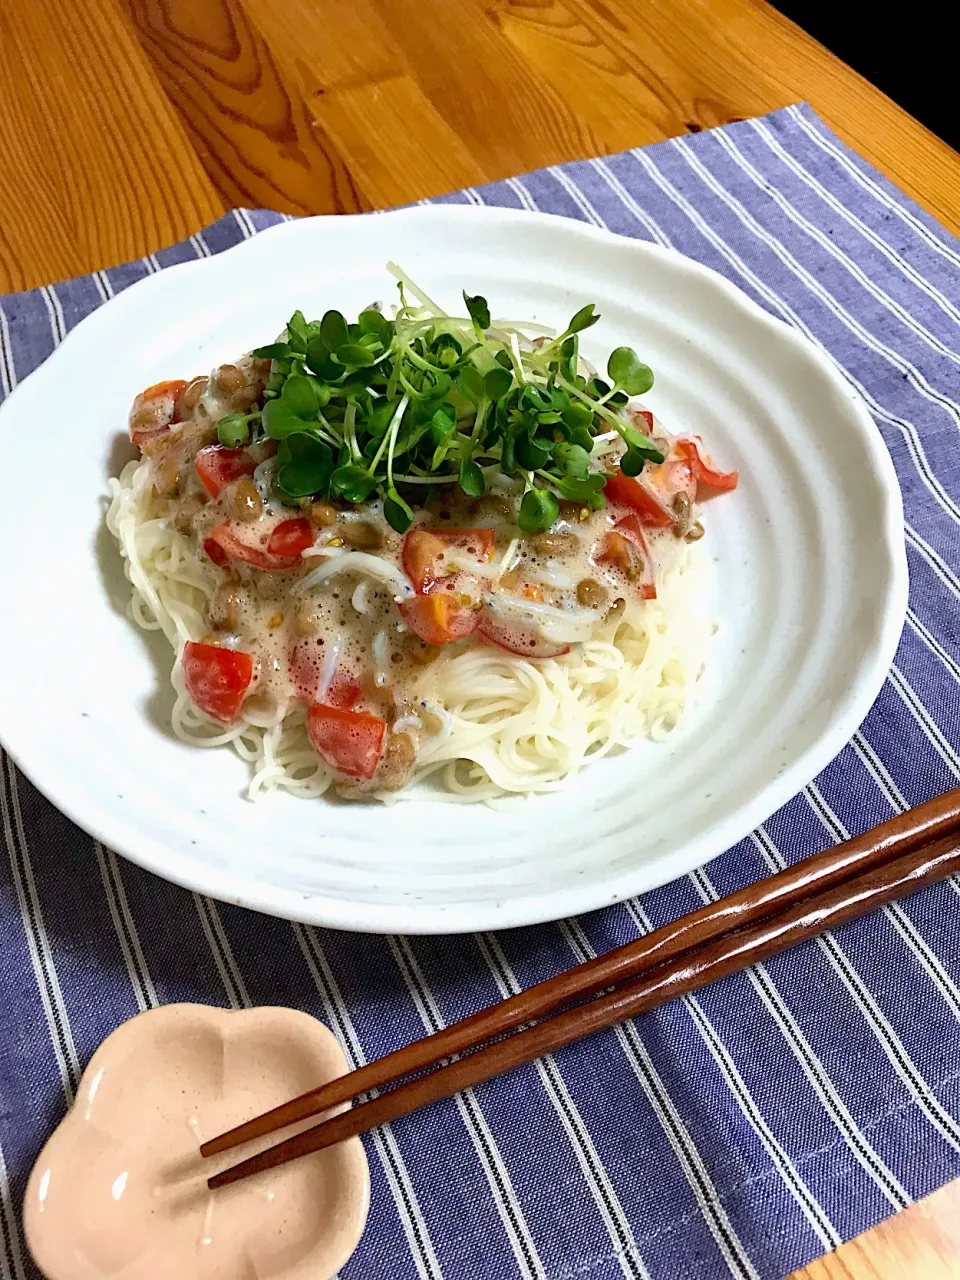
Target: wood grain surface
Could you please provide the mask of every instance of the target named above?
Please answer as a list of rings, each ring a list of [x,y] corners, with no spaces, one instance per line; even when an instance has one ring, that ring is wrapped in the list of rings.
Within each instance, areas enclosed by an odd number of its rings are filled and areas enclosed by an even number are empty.
[[[10,291],[124,261],[183,238],[233,205],[266,206],[293,212],[346,212],[399,203],[551,163],[655,141],[808,99],[839,134],[955,231],[960,229],[960,160],[955,153],[760,0],[298,0],[0,0],[0,132],[6,162],[0,172],[0,291]]]
[[[954,1182],[846,1244],[833,1254],[818,1260],[793,1275],[789,1280],[956,1280],[960,1273],[960,1182]]]
[[[233,205],[265,206],[293,212],[346,212],[400,203],[548,164],[652,142],[807,100],[839,135],[954,231],[960,231],[960,157],[761,0],[0,0],[0,293],[20,289],[129,260],[186,237]],[[954,1184],[802,1271],[802,1280],[944,1280],[960,1276],[960,1184]]]

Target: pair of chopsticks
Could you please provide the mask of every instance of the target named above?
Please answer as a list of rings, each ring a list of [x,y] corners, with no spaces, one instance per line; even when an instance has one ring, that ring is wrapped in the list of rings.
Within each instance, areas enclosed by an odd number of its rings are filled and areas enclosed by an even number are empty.
[[[960,787],[830,849],[693,912],[637,940],[580,965],[286,1103],[202,1145],[201,1155],[213,1156],[416,1074],[426,1072],[285,1140],[209,1178],[209,1188],[218,1188],[322,1149],[386,1123],[686,993],[905,896],[960,869]]]

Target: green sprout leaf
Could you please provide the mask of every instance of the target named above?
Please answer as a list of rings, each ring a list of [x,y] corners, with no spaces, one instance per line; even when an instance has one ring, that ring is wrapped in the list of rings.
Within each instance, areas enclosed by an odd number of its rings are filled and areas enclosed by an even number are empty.
[[[522,400],[537,411],[549,411],[552,407],[551,396],[543,388],[531,383],[524,386]]]
[[[564,340],[560,348],[560,371],[564,378],[572,382],[577,377],[578,348],[578,340],[574,334]]]
[[[456,338],[449,334],[441,333],[431,343],[430,352],[435,362],[445,369],[454,369],[460,361],[462,356],[462,346]]]
[[[366,424],[367,429],[375,439],[380,439],[386,432],[391,422],[399,401],[394,398],[378,402],[370,411]]]
[[[341,497],[350,502],[359,503],[366,501],[376,486],[376,480],[367,470],[355,464],[349,463],[337,468],[330,477],[330,495]]]
[[[482,332],[490,327],[491,319],[489,308],[486,299],[479,295],[471,297],[463,290],[463,297],[470,317],[477,329]]]
[[[646,460],[640,452],[629,447],[620,460],[620,469],[623,474],[629,477],[634,477],[640,474],[645,464]]]
[[[513,374],[505,368],[497,367],[487,372],[483,380],[483,388],[485,397],[492,401],[497,401],[509,392],[513,384]]]
[[[296,417],[306,420],[316,419],[319,403],[316,391],[316,380],[301,374],[292,374],[285,381],[279,403],[284,406]]]
[[[416,422],[412,417],[408,416],[398,434],[394,451],[395,459],[414,450],[420,439],[426,434],[429,424],[429,420]]]
[[[220,418],[217,424],[218,439],[221,444],[229,448],[236,448],[248,443],[250,436],[250,420],[247,415],[235,413]]]
[[[309,425],[305,420],[293,412],[285,401],[281,398],[268,400],[265,404],[262,419],[264,431],[269,438],[276,440],[283,440],[290,434],[307,430]]]
[[[349,342],[349,333],[347,323],[343,315],[339,311],[329,310],[323,316],[320,323],[319,337],[324,347],[329,351],[334,351]]]
[[[288,436],[283,442],[280,449],[281,465],[278,471],[277,484],[282,493],[292,498],[301,498],[326,491],[333,469],[333,456],[329,447],[311,435],[300,433],[295,433]]]
[[[619,347],[612,352],[607,362],[607,372],[615,386],[630,396],[643,394],[653,386],[654,378],[652,370],[640,360],[634,351],[628,347]]]
[[[593,414],[587,405],[579,401],[572,401],[562,412],[562,418],[565,424],[572,429],[589,427],[593,419]]]
[[[434,411],[429,423],[428,434],[430,441],[436,449],[450,439],[456,427],[456,413],[451,405],[445,403]]]
[[[287,342],[279,341],[261,347],[255,348],[252,352],[253,357],[261,359],[287,359],[293,354],[293,350]]]
[[[510,475],[514,474],[517,470],[516,449],[516,442],[513,434],[505,434],[502,445],[501,454],[501,468],[504,473]]]
[[[394,328],[393,324],[377,310],[373,308],[368,308],[361,312],[358,318],[358,325],[362,335],[375,337],[385,349],[389,346],[393,336]]]
[[[473,364],[468,364],[461,370],[457,380],[459,389],[465,397],[478,404],[485,398],[485,379]]]
[[[595,312],[595,304],[589,303],[573,316],[567,328],[569,334],[579,333],[596,324],[601,316]]]
[[[368,389],[378,376],[376,368],[369,366],[354,369],[348,374],[343,383],[343,389],[348,398],[369,398],[372,394]]]
[[[332,360],[330,353],[322,339],[318,337],[313,339],[308,343],[306,357],[306,366],[319,378],[326,382],[337,382],[342,376],[344,372],[343,367]]]
[[[551,483],[563,497],[571,501],[580,502],[590,502],[595,498],[601,495],[606,482],[606,476],[596,473],[592,473],[581,480],[573,477],[551,477]]]
[[[473,498],[480,498],[485,492],[486,486],[484,474],[480,467],[472,459],[465,458],[461,464],[459,474],[459,484],[464,493]]]
[[[444,372],[430,373],[424,372],[421,389],[425,397],[431,400],[439,399],[447,395],[453,386],[452,380],[449,374]]]
[[[395,488],[391,486],[384,501],[384,515],[390,525],[399,534],[404,534],[413,522],[413,513],[411,509],[398,493]]]
[[[665,455],[655,446],[650,437],[631,427],[625,425],[620,433],[631,451],[638,453],[647,461],[654,463],[662,463],[665,459]]]
[[[272,362],[272,369],[266,380],[264,391],[265,398],[271,398],[277,396],[282,390],[283,385],[290,371],[291,361],[278,359]]]
[[[375,364],[378,356],[367,347],[363,346],[358,343],[345,343],[336,349],[336,356],[340,363],[349,368],[359,368]]]
[[[550,456],[550,450],[549,446],[536,439],[531,439],[524,435],[517,439],[515,447],[516,457],[521,467],[534,472],[544,466]]]
[[[578,444],[561,442],[554,445],[552,452],[556,464],[565,475],[573,478],[582,480],[586,478],[589,473],[590,454]]]
[[[297,310],[291,317],[286,326],[289,344],[292,350],[301,354],[305,354],[310,337],[306,320],[302,312]]]
[[[559,503],[555,495],[547,490],[533,488],[524,495],[519,511],[518,522],[520,529],[524,532],[529,533],[545,531],[551,527],[559,515]]]

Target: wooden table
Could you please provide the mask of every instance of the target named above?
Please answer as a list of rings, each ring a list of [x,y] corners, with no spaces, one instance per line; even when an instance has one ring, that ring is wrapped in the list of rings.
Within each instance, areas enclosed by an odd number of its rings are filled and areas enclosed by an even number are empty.
[[[396,204],[552,163],[652,142],[808,99],[837,133],[954,231],[960,231],[960,157],[761,0],[0,0],[0,292],[20,289],[122,262],[181,239],[237,204],[295,212],[346,212]],[[960,1275],[960,1182],[804,1270],[805,1280],[945,1279]]]

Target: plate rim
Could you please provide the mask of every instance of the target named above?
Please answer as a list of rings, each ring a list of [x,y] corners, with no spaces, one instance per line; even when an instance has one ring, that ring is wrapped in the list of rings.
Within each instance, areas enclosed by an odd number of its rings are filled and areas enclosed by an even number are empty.
[[[66,769],[45,767],[44,750],[21,749],[17,728],[4,714],[4,695],[0,690],[0,742],[31,783],[74,824],[132,862],[170,882],[219,900],[290,920],[356,932],[432,935],[535,925],[612,905],[654,888],[709,862],[748,834],[816,777],[841,751],[865,717],[881,689],[895,655],[906,616],[909,586],[902,497],[892,458],[863,399],[834,360],[800,332],[767,311],[725,276],[676,250],[554,214],[492,206],[432,204],[368,214],[322,215],[278,223],[210,257],[179,263],[140,279],[78,322],[48,357],[16,386],[0,406],[0,431],[12,403],[21,404],[26,387],[32,392],[60,368],[64,349],[71,355],[82,340],[95,343],[106,314],[112,325],[132,297],[143,300],[151,290],[176,288],[186,272],[209,271],[215,264],[263,251],[264,243],[303,234],[305,225],[361,223],[373,217],[414,222],[515,223],[531,224],[662,261],[719,289],[730,304],[804,354],[848,404],[856,419],[883,494],[883,509],[877,513],[877,547],[883,549],[888,588],[875,635],[831,727],[758,792],[714,826],[657,859],[619,869],[583,888],[569,887],[535,900],[527,889],[520,898],[447,905],[435,903],[372,903],[283,889],[204,864],[177,852],[73,785]]]

